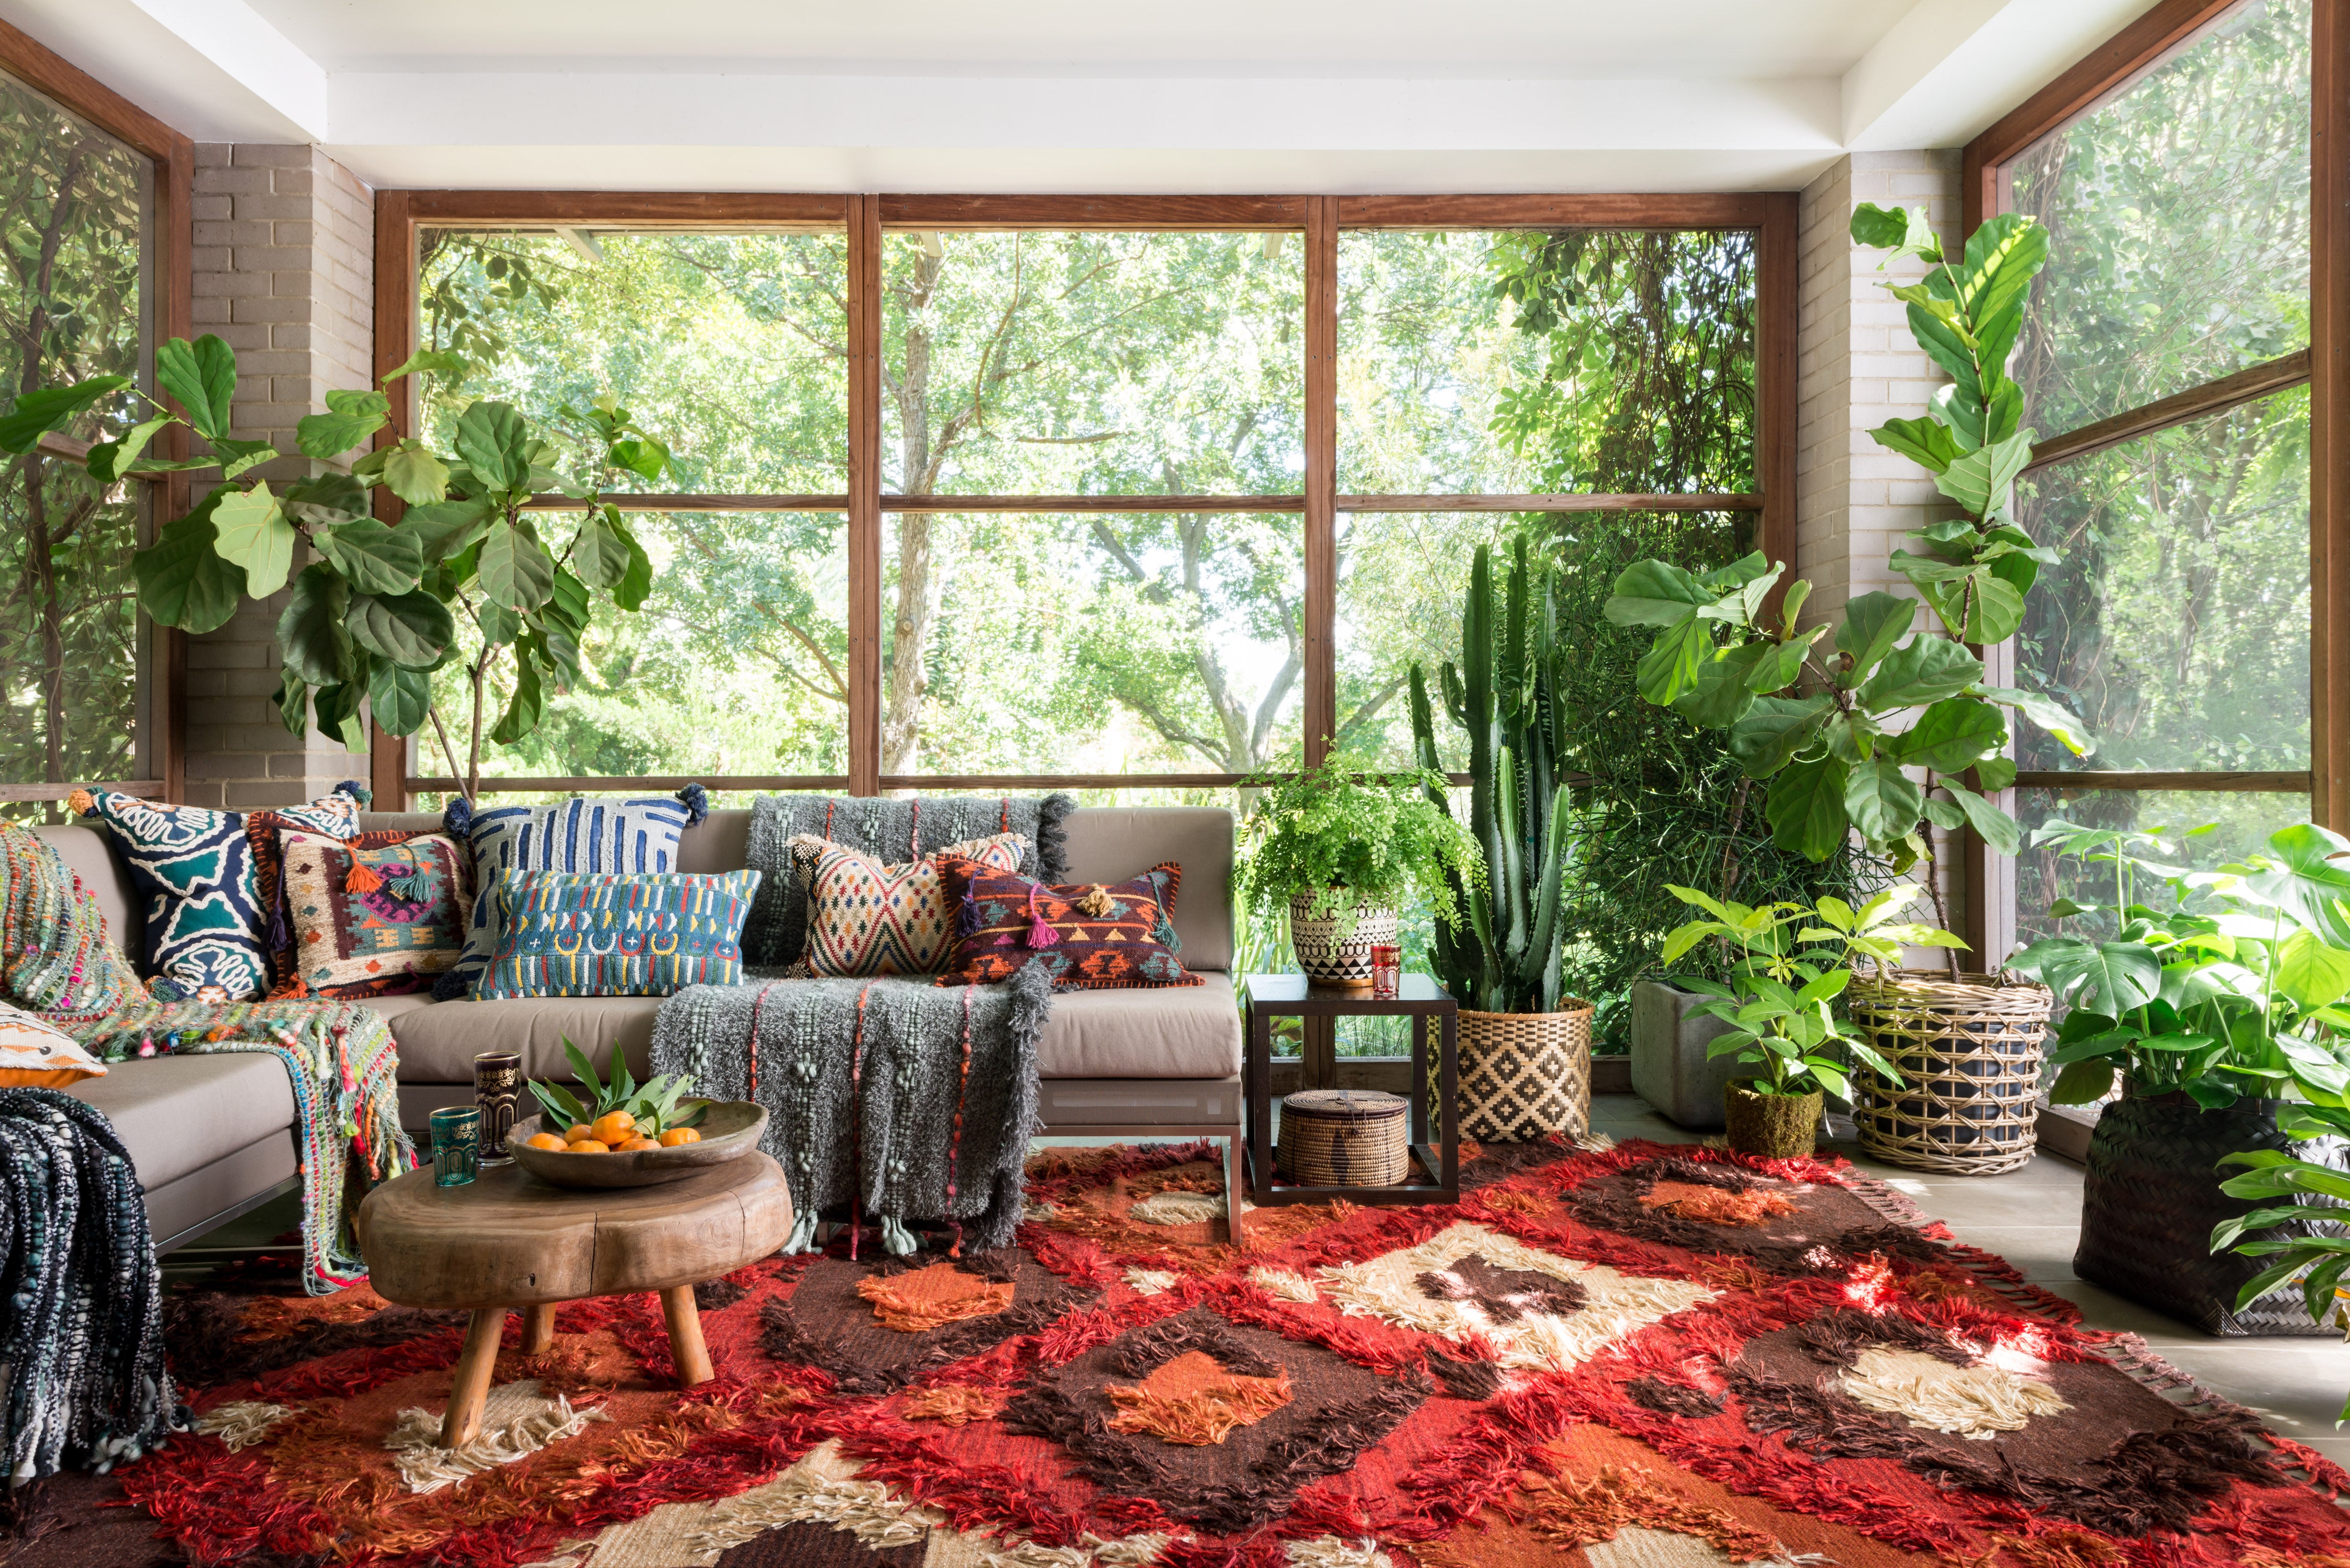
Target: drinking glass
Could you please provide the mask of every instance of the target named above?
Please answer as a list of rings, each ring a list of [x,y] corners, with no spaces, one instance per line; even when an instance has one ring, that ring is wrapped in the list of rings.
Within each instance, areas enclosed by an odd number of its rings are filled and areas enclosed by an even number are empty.
[[[430,1114],[435,1186],[445,1188],[471,1184],[477,1177],[480,1162],[479,1145],[481,1113],[475,1106],[462,1106],[436,1109]]]

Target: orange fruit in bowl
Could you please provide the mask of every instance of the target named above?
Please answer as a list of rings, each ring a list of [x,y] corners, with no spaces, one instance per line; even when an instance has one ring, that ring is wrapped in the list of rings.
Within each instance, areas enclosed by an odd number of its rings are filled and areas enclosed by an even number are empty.
[[[567,1145],[567,1152],[577,1154],[603,1154],[611,1152],[609,1146],[592,1137],[574,1141]]]
[[[624,1110],[615,1110],[597,1118],[593,1124],[591,1137],[608,1146],[616,1147],[624,1141],[635,1130],[634,1116]]]
[[[701,1141],[699,1130],[681,1127],[669,1129],[660,1135],[659,1142],[661,1147],[676,1147]]]
[[[565,1138],[549,1132],[543,1132],[531,1136],[526,1141],[527,1147],[548,1151],[564,1151],[567,1146]]]
[[[639,1135],[631,1137],[616,1147],[619,1152],[634,1152],[643,1150],[657,1149],[661,1147],[655,1139]]]
[[[571,1125],[562,1136],[563,1142],[567,1144],[590,1138],[595,1137],[588,1124],[581,1123]]]

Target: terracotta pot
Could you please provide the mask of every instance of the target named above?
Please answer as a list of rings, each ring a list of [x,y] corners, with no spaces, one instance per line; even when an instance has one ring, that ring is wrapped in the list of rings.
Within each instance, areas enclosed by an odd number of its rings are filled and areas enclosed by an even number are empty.
[[[1758,1094],[1750,1087],[1756,1080],[1744,1078],[1733,1080],[1725,1090],[1727,1141],[1731,1151],[1768,1158],[1807,1157],[1814,1153],[1824,1098],[1818,1090],[1804,1096]]]
[[[1291,930],[1293,949],[1301,970],[1315,985],[1348,988],[1368,988],[1373,981],[1370,949],[1375,945],[1397,945],[1400,918],[1395,909],[1359,902],[1322,918],[1309,915],[1310,896],[1300,894],[1291,899]]]

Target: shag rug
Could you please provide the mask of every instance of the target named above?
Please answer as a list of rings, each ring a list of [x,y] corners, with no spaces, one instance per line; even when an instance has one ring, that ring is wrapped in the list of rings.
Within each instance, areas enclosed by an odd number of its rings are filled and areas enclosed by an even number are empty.
[[[200,1429],[109,1478],[62,1478],[28,1501],[11,1568],[192,1563],[564,1565],[567,1568],[1715,1568],[1721,1563],[1954,1568],[2350,1568],[2349,1475],[2157,1362],[2137,1340],[2079,1328],[2073,1309],[1835,1161],[1743,1162],[1711,1150],[1631,1144],[1483,1149],[1458,1206],[1385,1210],[1340,1204],[1253,1210],[1244,1250],[1226,1244],[1218,1158],[1207,1146],[1048,1151],[1030,1162],[1027,1214],[1014,1248],[961,1257],[822,1253],[765,1260],[698,1290],[717,1379],[679,1394],[656,1297],[610,1298],[561,1308],[552,1350],[525,1357],[512,1320],[480,1439],[456,1452],[433,1446],[463,1331],[457,1315],[390,1307],[363,1286],[310,1300],[249,1275],[174,1299],[167,1333]]]

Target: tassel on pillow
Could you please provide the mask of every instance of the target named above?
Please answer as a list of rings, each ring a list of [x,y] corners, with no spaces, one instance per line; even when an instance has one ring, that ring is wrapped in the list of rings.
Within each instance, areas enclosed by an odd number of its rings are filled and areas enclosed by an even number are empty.
[[[363,895],[380,890],[382,885],[380,877],[365,863],[354,857],[351,867],[345,882],[346,892],[354,895]]]
[[[1028,909],[1032,922],[1027,937],[1027,946],[1033,949],[1041,949],[1059,944],[1062,939],[1055,929],[1041,917],[1036,909],[1037,888],[1032,885],[1028,897]]]
[[[709,810],[707,790],[701,783],[690,783],[677,793],[677,797],[685,807],[688,827],[697,826],[706,818]]]

